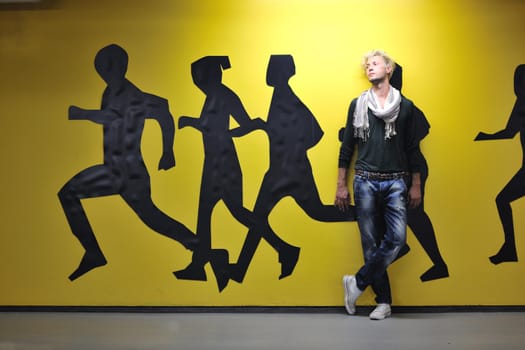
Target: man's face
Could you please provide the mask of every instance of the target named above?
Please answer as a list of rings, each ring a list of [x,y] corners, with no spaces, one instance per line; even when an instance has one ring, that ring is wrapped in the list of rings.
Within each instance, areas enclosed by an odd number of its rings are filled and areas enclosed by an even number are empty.
[[[391,72],[391,67],[386,65],[385,59],[381,56],[374,56],[369,58],[365,66],[365,70],[367,77],[371,83],[375,84],[387,80],[388,76]]]

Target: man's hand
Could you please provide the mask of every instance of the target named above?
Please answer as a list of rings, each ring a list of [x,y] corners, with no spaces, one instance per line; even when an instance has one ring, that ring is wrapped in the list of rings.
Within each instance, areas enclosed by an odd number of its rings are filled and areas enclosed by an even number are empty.
[[[411,208],[415,208],[419,206],[421,204],[422,200],[421,188],[420,184],[412,184],[412,185],[409,190],[408,196],[409,202],[409,207]]]
[[[419,172],[415,172],[411,174],[411,186],[408,192],[408,206],[411,208],[415,208],[420,205],[422,201],[421,182],[421,175]]]
[[[351,203],[350,200],[350,195],[347,186],[343,185],[338,185],[336,193],[336,196],[334,204],[339,210],[343,211],[347,211],[349,208]]]

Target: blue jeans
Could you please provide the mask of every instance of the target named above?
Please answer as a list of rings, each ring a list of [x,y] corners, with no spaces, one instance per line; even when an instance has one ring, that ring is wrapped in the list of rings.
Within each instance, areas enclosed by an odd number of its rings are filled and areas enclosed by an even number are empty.
[[[373,180],[358,175],[354,176],[354,197],[357,221],[360,231],[363,253],[365,262],[356,275],[357,287],[363,290],[370,285],[376,295],[376,302],[392,304],[392,300],[387,268],[394,260],[406,241],[407,213],[407,185],[403,177],[391,180]]]

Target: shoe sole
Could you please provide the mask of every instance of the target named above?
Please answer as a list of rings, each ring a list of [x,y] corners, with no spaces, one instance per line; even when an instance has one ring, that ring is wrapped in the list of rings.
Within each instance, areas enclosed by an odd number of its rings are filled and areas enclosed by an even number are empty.
[[[350,294],[349,288],[347,283],[349,282],[350,276],[346,275],[343,278],[343,283],[345,294],[344,303],[345,301],[345,308],[348,314],[353,315],[354,315],[356,311],[355,306],[354,304],[353,308],[349,303],[349,292]]]
[[[390,317],[391,315],[391,313],[386,314],[384,317],[374,317],[370,316],[370,319],[373,320],[383,320]]]
[[[374,312],[372,312],[369,316],[370,319],[373,320],[383,320],[391,316],[391,309],[386,312],[387,313],[381,314],[378,313],[378,316],[374,316]]]

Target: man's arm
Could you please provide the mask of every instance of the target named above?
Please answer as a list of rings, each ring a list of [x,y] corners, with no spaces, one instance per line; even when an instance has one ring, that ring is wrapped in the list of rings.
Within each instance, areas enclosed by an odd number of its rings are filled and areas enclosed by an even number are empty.
[[[412,173],[411,178],[411,186],[408,193],[409,205],[409,207],[414,208],[420,205],[422,201],[421,182],[421,177],[419,172],[415,173]]]
[[[340,210],[344,211],[348,209],[351,203],[350,195],[347,184],[348,180],[348,169],[351,163],[355,145],[355,139],[353,136],[353,127],[352,123],[353,117],[353,113],[355,109],[356,100],[354,99],[351,103],[348,111],[346,125],[343,132],[339,153],[338,164],[338,173],[336,193],[335,204]]]
[[[412,114],[406,137],[406,150],[409,170],[411,174],[410,188],[408,190],[408,205],[410,208],[414,208],[420,205],[422,201],[421,176],[421,171],[424,169],[426,162],[420,148],[420,142],[428,133],[430,127],[423,112],[412,103]]]
[[[336,191],[335,205],[339,210],[344,211],[348,210],[351,203],[350,196],[347,183],[348,169],[339,167],[338,170],[337,186]]]

